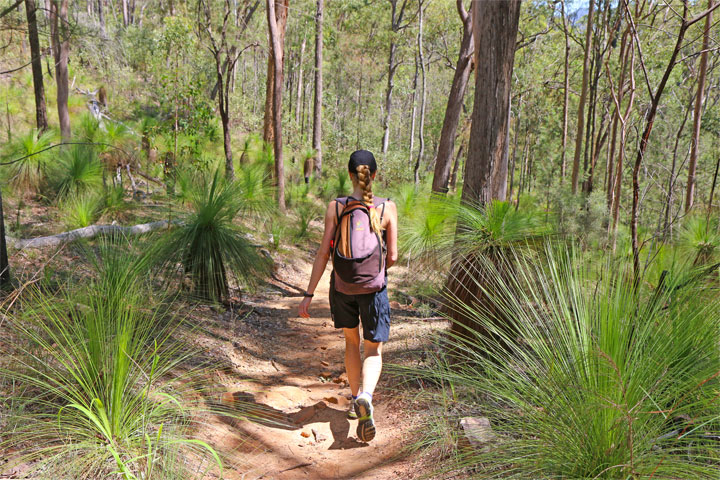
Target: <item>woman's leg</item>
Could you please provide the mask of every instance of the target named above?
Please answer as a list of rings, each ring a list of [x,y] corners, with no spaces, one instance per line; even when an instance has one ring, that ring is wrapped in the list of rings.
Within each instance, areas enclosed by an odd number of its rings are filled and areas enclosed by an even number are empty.
[[[363,392],[366,392],[372,395],[379,379],[382,368],[382,342],[377,342],[377,343],[366,340],[364,342],[364,355],[365,357],[362,368],[362,378]]]
[[[346,346],[345,351],[345,365],[352,396],[357,396],[359,391],[361,374],[361,365],[360,342],[359,327],[353,328],[343,328]]]

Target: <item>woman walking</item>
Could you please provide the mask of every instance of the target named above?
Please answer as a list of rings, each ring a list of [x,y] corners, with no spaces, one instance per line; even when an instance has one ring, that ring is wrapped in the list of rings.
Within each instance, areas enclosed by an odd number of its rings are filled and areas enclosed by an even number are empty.
[[[309,318],[308,309],[317,286],[331,257],[333,261],[333,270],[330,281],[330,308],[335,328],[342,328],[345,336],[345,365],[353,401],[347,417],[358,419],[357,437],[367,443],[375,437],[376,429],[373,417],[372,396],[382,370],[382,346],[389,338],[390,310],[387,292],[387,269],[397,261],[397,210],[393,201],[373,196],[372,184],[378,168],[372,152],[359,149],[350,156],[348,170],[354,189],[352,195],[331,201],[326,212],[323,238],[315,259],[307,290],[299,307],[299,316]],[[359,323],[362,323],[365,361],[361,360]]]

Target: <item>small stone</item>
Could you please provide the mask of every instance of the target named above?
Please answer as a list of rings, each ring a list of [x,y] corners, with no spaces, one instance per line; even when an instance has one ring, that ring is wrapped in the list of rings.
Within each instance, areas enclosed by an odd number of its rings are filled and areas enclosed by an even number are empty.
[[[486,417],[465,417],[460,420],[460,425],[463,430],[465,439],[470,446],[476,449],[481,449],[486,447],[491,443],[496,441],[496,436],[492,429],[489,419]]]
[[[329,363],[325,361],[322,361],[320,362],[322,366],[327,367],[329,367]]]
[[[332,373],[328,371],[324,371],[319,375],[322,377],[328,379],[332,378]]]
[[[338,404],[338,399],[335,397],[325,397],[324,400],[329,403],[334,404]]]
[[[309,438],[310,437],[310,433],[306,432],[307,431],[302,431],[301,434],[301,436],[305,438]]]
[[[334,379],[333,378],[333,382],[337,384],[346,383],[348,382],[346,373],[343,373]]]

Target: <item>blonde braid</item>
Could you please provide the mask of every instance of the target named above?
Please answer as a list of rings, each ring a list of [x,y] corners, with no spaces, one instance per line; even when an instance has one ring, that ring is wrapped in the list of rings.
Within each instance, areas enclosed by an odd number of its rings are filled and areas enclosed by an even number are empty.
[[[371,184],[372,181],[369,167],[366,165],[358,165],[356,169],[358,184],[363,190],[363,201],[370,211],[370,220],[371,228],[374,232],[379,233],[381,232],[381,221],[378,212],[374,207],[373,200],[374,199]]]

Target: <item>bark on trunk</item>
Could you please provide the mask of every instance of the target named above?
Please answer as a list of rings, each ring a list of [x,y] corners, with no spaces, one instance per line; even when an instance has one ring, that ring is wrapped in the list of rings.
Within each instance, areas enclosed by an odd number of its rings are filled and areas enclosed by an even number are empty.
[[[274,75],[273,96],[272,101],[275,166],[275,178],[277,187],[278,199],[278,205],[281,212],[285,212],[285,198],[284,169],[282,151],[282,104],[283,70],[282,55],[283,49],[281,33],[275,10],[275,0],[267,0],[267,14],[272,50],[272,56]],[[287,12],[283,15],[287,19]],[[287,0],[285,2],[285,9],[287,6]]]
[[[566,155],[567,143],[568,121],[569,89],[569,64],[570,48],[567,21],[565,9],[565,1],[561,0],[561,11],[563,26],[565,47],[564,68],[564,86],[563,109],[563,119],[562,136],[560,181],[562,186],[562,184],[566,175]]]
[[[595,0],[589,0],[589,10],[586,24],[585,47],[583,70],[583,74],[577,119],[577,129],[571,181],[573,195],[577,192],[578,185],[580,157],[581,153],[585,119],[584,114],[589,80],[591,39],[594,8]]]
[[[10,273],[9,260],[7,250],[7,244],[5,234],[4,216],[2,195],[0,191],[0,288],[4,288],[10,285]]]
[[[322,61],[323,47],[323,24],[324,4],[324,0],[317,0],[316,23],[315,56],[315,66],[314,70],[315,78],[314,106],[313,123],[313,148],[315,152],[315,169],[318,176],[322,174],[322,111],[323,89]]]
[[[412,160],[414,149],[416,120],[417,114],[416,100],[417,94],[417,87],[419,72],[419,67],[417,55],[415,55],[415,67],[412,85],[412,92],[411,101],[412,107],[410,131],[408,162],[408,167],[412,166]]]
[[[686,215],[693,206],[694,201],[695,183],[695,177],[700,137],[700,132],[702,117],[702,111],[703,97],[707,73],[709,41],[710,37],[710,28],[712,24],[712,12],[706,16],[703,38],[703,42],[698,79],[698,83],[693,122],[693,138],[691,144],[691,148],[688,172],[688,177],[686,189],[685,208]],[[708,8],[712,8],[713,4],[713,0],[708,0]]]
[[[384,156],[387,152],[389,147],[389,139],[390,119],[392,107],[392,95],[394,87],[394,77],[397,65],[395,63],[396,45],[394,41],[391,41],[388,63],[388,78],[385,97],[385,109],[383,121],[383,135],[381,151]]]
[[[103,0],[97,0],[97,4],[98,20],[99,23],[101,36],[104,38],[106,35],[106,29],[105,24],[104,11]]]
[[[28,35],[31,53],[33,82],[36,111],[36,121],[37,129],[42,132],[48,128],[47,113],[41,61],[42,57],[39,41],[37,25],[36,8],[35,0],[25,0],[26,13],[28,24]]]
[[[414,181],[416,185],[419,185],[420,180],[419,175],[419,170],[421,161],[424,155],[425,146],[424,135],[424,127],[426,103],[426,68],[424,60],[423,47],[423,9],[422,4],[420,4],[418,14],[419,29],[418,36],[418,59],[422,75],[421,101],[419,131],[419,149],[414,169]]]
[[[299,125],[300,121],[301,103],[301,99],[303,84],[303,67],[304,53],[306,44],[306,40],[304,36],[301,46],[299,61],[299,70],[297,76],[297,83],[295,103],[295,122]]]
[[[464,96],[472,67],[472,58],[474,49],[472,29],[472,18],[464,8],[461,0],[457,0],[456,4],[459,15],[463,24],[463,34],[458,58],[449,95],[439,142],[432,187],[432,191],[438,193],[447,193],[448,185],[457,129],[462,108]]]
[[[499,165],[505,164],[505,179],[507,174],[508,136],[508,120],[513,66],[521,0],[511,0],[504,2],[478,2],[474,4],[476,11],[473,28],[474,36],[477,74],[472,123],[462,196],[464,201],[486,203],[496,198],[493,186],[493,170]],[[504,173],[496,170],[497,175]]]
[[[266,92],[265,111],[263,133],[263,138],[265,142],[270,143],[274,142],[274,115],[273,104],[275,81],[275,65],[272,54],[270,54],[268,60],[266,82]],[[287,19],[289,4],[289,0],[275,0],[273,7],[275,14],[275,20],[279,36],[281,49],[280,54],[280,63],[282,66],[284,59],[284,53],[283,48],[286,29]],[[272,39],[271,41],[270,50],[272,50]]]
[[[62,139],[66,141],[71,139],[71,131],[68,104],[69,91],[68,70],[69,46],[68,0],[51,0],[51,36],[55,63],[55,67],[57,90],[57,105],[61,134]]]

